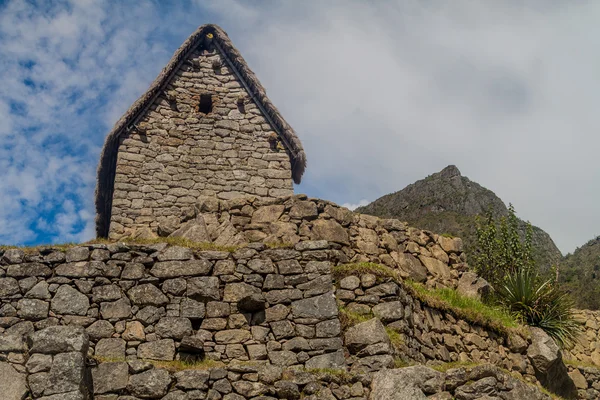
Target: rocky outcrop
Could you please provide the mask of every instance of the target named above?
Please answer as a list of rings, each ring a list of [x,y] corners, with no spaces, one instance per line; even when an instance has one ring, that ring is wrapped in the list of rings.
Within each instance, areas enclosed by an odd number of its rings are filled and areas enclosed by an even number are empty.
[[[399,191],[383,196],[366,206],[358,208],[357,212],[378,216],[384,218],[395,218],[408,222],[411,226],[461,237],[465,242],[465,249],[470,256],[476,243],[475,229],[476,225],[475,216],[485,214],[490,208],[496,216],[508,215],[507,208],[503,201],[491,191],[472,181],[462,175],[456,166],[450,165],[442,170],[414,183]],[[532,240],[534,257],[540,266],[546,270],[559,262],[562,257],[561,253],[547,233],[538,227],[533,227],[533,235]],[[519,229],[524,235],[526,231],[526,222],[520,221]]]

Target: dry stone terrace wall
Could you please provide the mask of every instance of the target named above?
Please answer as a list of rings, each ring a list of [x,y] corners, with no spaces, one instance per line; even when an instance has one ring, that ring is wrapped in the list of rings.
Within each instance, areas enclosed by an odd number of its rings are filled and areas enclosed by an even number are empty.
[[[118,152],[109,238],[115,238],[131,234],[133,230],[147,226],[155,232],[159,223],[179,216],[183,208],[194,204],[198,196],[203,195],[227,199],[247,194],[268,198],[293,194],[290,159],[275,133],[218,52],[201,49],[193,53],[177,72],[175,77],[134,129],[122,137]],[[208,96],[212,104],[210,112],[200,112],[199,107],[202,96]]]
[[[20,336],[54,325],[74,325],[84,327],[91,338],[90,353],[101,359],[118,359],[133,358],[170,361],[176,359],[192,360],[206,358],[228,362],[232,360],[268,360],[275,365],[304,365],[308,367],[338,367],[344,365],[338,313],[330,274],[329,245],[323,241],[301,243],[294,249],[268,249],[264,244],[251,244],[232,253],[225,251],[193,251],[188,248],[159,244],[150,246],[94,245],[72,248],[65,253],[51,250],[27,256],[20,250],[7,250],[1,257],[0,300],[0,329],[2,337]]]
[[[359,370],[369,370],[394,367],[393,354],[419,363],[436,364],[451,362],[482,363],[490,363],[522,375],[531,382],[535,382],[535,372],[526,353],[529,344],[527,339],[515,333],[511,336],[499,335],[491,330],[454,317],[451,313],[431,308],[412,296],[400,282],[396,282],[390,278],[382,279],[370,274],[346,276],[339,281],[336,296],[343,305],[343,312],[348,315],[375,316],[372,320],[361,323],[349,329],[345,334],[345,344],[351,354],[354,354],[352,368]],[[385,337],[384,325],[389,329],[402,334],[402,346],[394,352]]]
[[[410,227],[401,221],[357,214],[328,201],[308,198],[304,194],[274,199],[265,199],[249,196],[224,201],[209,197],[200,197],[194,205],[184,209],[179,218],[161,222],[158,227],[158,235],[184,238],[199,242],[212,242],[219,245],[237,245],[249,242],[257,242],[292,246],[302,241],[326,240],[337,253],[336,257],[342,263],[375,262],[397,269],[402,277],[425,283],[430,287],[459,287],[462,279],[464,287],[471,287],[474,281],[473,274],[467,272],[466,257],[462,250],[461,238],[450,238]],[[143,229],[133,235],[145,236],[151,233]]]
[[[585,364],[595,365],[600,369],[600,338],[598,334],[600,329],[600,311],[582,310],[578,310],[577,317],[582,323],[583,331],[573,349],[565,353],[565,358]]]

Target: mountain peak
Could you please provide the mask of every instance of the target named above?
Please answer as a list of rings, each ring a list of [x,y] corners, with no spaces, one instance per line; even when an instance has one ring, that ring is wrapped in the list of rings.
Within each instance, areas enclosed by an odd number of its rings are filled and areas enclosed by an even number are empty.
[[[440,175],[444,178],[452,178],[456,176],[461,176],[461,173],[459,169],[454,165],[449,165],[442,170],[440,171]]]

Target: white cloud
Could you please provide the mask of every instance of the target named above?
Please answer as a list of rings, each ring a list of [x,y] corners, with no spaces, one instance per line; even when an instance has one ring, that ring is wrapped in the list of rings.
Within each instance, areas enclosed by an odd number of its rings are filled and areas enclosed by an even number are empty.
[[[345,207],[351,210],[354,210],[359,207],[368,205],[370,202],[369,200],[363,199],[356,203],[344,203],[340,206]]]
[[[352,206],[397,190],[450,164],[516,206],[519,215],[548,231],[563,251],[570,251],[594,236],[600,223],[597,150],[600,146],[596,105],[600,103],[600,57],[598,53],[600,4],[591,2],[557,4],[458,0],[447,4],[416,1],[367,2],[346,0],[293,2],[192,1],[177,9],[149,1],[132,4],[80,0],[67,3],[39,3],[12,1],[0,7],[0,194],[0,242],[35,241],[40,234],[53,240],[88,238],[93,234],[93,188],[99,149],[109,128],[154,79],[174,51],[200,23],[218,22],[228,33],[267,89],[271,98],[299,134],[310,162],[299,191]]]
[[[327,2],[297,2],[263,10],[263,22],[249,30],[240,26],[243,36],[230,33],[284,115],[300,135],[310,162],[301,190],[337,201],[378,197],[397,190],[450,164],[456,164],[463,174],[496,192],[504,201],[513,203],[521,216],[548,231],[563,251],[569,251],[593,237],[600,223],[598,207],[600,171],[596,164],[600,138],[596,133],[598,122],[597,105],[600,101],[599,55],[592,50],[600,44],[599,28],[600,4],[592,2],[523,5],[517,2],[477,2],[427,3],[415,1],[377,2],[339,1]]]

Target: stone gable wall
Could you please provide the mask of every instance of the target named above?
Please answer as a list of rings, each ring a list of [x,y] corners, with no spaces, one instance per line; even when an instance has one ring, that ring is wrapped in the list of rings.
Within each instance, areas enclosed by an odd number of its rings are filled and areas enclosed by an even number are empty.
[[[184,62],[170,84],[131,131],[122,136],[118,152],[109,237],[113,239],[128,235],[140,227],[150,227],[155,233],[157,224],[170,217],[179,217],[182,208],[194,204],[197,198],[202,195],[226,199],[247,194],[268,198],[290,195],[293,191],[290,159],[280,141],[271,139],[277,136],[217,50],[198,49]],[[205,114],[197,110],[201,94],[212,95],[212,112]]]

